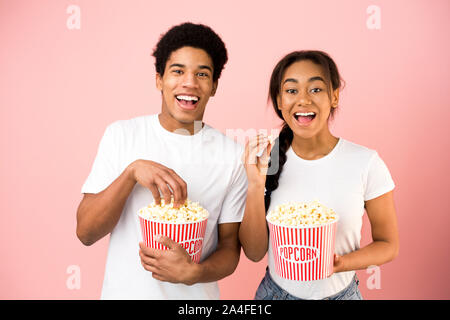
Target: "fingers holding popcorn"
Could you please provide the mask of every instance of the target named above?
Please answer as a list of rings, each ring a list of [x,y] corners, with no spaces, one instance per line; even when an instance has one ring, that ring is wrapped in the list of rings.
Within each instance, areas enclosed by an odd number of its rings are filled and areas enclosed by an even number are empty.
[[[273,141],[272,137],[264,134],[259,134],[249,139],[246,145],[244,157],[244,165],[246,169],[248,178],[250,183],[254,182],[260,184],[265,181],[265,176],[267,172],[268,164],[270,157],[270,153],[273,146]]]
[[[187,199],[187,184],[175,171],[160,164],[149,160],[138,160],[133,163],[132,169],[135,181],[150,190],[157,205],[160,204],[162,197],[167,204],[171,201],[172,195],[174,199],[174,206],[177,207],[181,206]]]

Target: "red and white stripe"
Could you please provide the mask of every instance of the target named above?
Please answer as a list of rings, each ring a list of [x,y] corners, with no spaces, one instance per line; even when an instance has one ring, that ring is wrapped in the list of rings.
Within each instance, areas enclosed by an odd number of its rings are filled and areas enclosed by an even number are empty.
[[[335,236],[337,225],[337,221],[324,225],[307,228],[293,227],[287,227],[273,224],[268,221],[270,233],[270,237],[275,263],[275,267],[277,274],[286,279],[301,281],[310,281],[322,279],[329,277],[332,273],[333,269]],[[310,255],[315,258],[305,261],[291,261],[294,259],[288,259],[292,255],[287,256],[280,253],[280,249],[284,246],[290,246],[290,250],[298,253],[307,251],[316,253]],[[300,254],[295,257],[299,258]]]
[[[170,238],[174,241],[183,245],[184,244],[197,240],[196,244],[200,248],[190,254],[193,261],[197,263],[200,261],[202,244],[207,226],[207,219],[199,222],[187,223],[167,223],[148,220],[139,216],[140,223],[143,240],[146,246],[155,249],[164,250],[168,250],[168,248],[157,241],[156,238],[159,235],[163,235]]]

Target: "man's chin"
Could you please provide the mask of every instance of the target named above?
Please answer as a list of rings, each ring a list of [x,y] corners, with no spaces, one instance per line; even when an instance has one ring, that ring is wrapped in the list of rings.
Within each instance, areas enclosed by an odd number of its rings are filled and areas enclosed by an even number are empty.
[[[166,120],[168,124],[171,123],[170,126],[175,127],[181,126],[187,128],[194,126],[195,129],[198,126],[202,127],[202,122],[203,114],[186,113],[179,110],[167,110],[162,109],[162,115]]]
[[[182,112],[176,112],[172,117],[180,123],[186,125],[191,125],[199,121],[201,122],[203,117],[203,114],[199,115],[200,114],[189,114]]]
[[[193,124],[196,121],[196,117],[186,116],[179,115],[174,117],[179,123],[187,125]]]
[[[189,117],[178,116],[174,117],[176,121],[183,125],[188,126],[195,124],[196,122],[200,122],[203,120],[198,120],[194,117]]]

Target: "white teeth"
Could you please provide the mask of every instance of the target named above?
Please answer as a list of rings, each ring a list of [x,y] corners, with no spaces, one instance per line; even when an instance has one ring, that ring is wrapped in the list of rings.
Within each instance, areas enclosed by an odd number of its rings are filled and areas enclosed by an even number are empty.
[[[314,116],[315,114],[314,112],[302,113],[299,112],[294,114],[297,116]]]
[[[175,97],[180,100],[193,101],[197,102],[198,101],[198,97],[192,96],[179,95]]]

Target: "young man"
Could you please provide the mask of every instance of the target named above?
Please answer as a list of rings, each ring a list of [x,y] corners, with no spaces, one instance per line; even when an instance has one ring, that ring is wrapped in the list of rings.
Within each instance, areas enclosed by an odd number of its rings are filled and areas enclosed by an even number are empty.
[[[82,188],[84,195],[77,212],[77,235],[83,244],[90,245],[111,232],[101,299],[219,299],[217,281],[233,273],[239,261],[240,249],[238,238],[238,228],[244,212],[247,183],[246,174],[240,160],[242,147],[202,121],[208,99],[215,94],[222,69],[227,60],[227,52],[224,44],[218,35],[207,26],[189,23],[185,23],[174,27],[161,37],[153,54],[156,60],[156,87],[161,91],[162,107],[159,115],[144,116],[129,120],[118,121],[108,126],[101,141],[91,172]],[[142,242],[137,211],[154,200],[158,203],[163,199],[169,203],[173,195],[175,207],[181,205],[187,198],[200,203],[209,213],[200,264],[193,263],[188,254],[180,245],[165,236],[159,241],[171,249],[166,251],[147,248]]]

